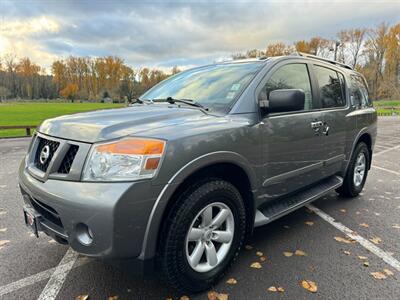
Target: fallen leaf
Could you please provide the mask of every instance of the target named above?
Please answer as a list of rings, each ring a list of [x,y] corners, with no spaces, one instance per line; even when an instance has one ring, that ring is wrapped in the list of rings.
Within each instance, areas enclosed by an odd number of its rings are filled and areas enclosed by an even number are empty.
[[[231,278],[227,280],[226,283],[232,285],[233,285],[237,284],[237,280],[233,278]]]
[[[288,229],[290,229],[290,226],[286,225],[284,225],[283,228]]]
[[[385,279],[387,278],[385,274],[381,272],[372,272],[371,275],[376,279]]]
[[[351,242],[352,241],[342,237],[334,237],[335,240],[339,242],[344,242],[342,243],[350,244]]]
[[[316,293],[317,291],[317,287],[316,283],[310,280],[302,280],[301,282],[301,286],[305,289],[313,293]]]
[[[258,269],[262,268],[261,264],[258,262],[254,262],[249,266],[252,268]]]
[[[347,255],[350,255],[352,253],[350,251],[344,250],[343,253]]]
[[[277,292],[277,288],[274,286],[272,286],[268,288],[268,291],[273,292]]]
[[[2,228],[1,227],[0,232],[6,232],[7,230],[7,228]]]
[[[290,257],[294,254],[291,252],[283,252],[283,255],[287,257]]]
[[[314,224],[314,222],[312,221],[306,221],[305,224],[309,226],[313,226]]]
[[[382,239],[378,237],[374,237],[369,240],[375,244],[380,244],[382,240],[380,240]]]
[[[227,300],[228,298],[228,294],[218,293],[214,291],[209,291],[207,295],[209,300]],[[188,297],[187,299],[189,299]]]
[[[356,215],[359,215],[362,214],[358,211],[356,211]]]
[[[360,225],[360,226],[365,228],[369,228],[369,225],[366,223],[362,223],[358,225]]]
[[[366,267],[369,267],[369,262],[368,261],[364,261],[363,265]]]
[[[112,296],[108,297],[108,300],[118,300],[119,298],[119,296],[115,295],[116,296]]]
[[[300,250],[296,250],[294,254],[298,256],[307,256],[307,255],[304,251]]]
[[[247,250],[251,250],[254,248],[250,245],[245,245],[245,249]]]
[[[2,215],[6,214],[6,211],[0,211],[0,215]]]
[[[346,209],[340,209],[341,212],[346,213]]]
[[[5,245],[9,243],[11,241],[7,240],[0,240],[0,247]]]
[[[185,295],[184,295],[180,297],[180,300],[189,300],[189,297]]]
[[[366,260],[369,259],[365,256],[359,256],[357,257],[361,260]]]
[[[284,292],[285,291],[283,287],[279,287],[276,289],[280,292]]]
[[[263,253],[259,251],[258,252],[257,250],[256,255],[260,257],[263,256]]]
[[[373,213],[377,216],[380,216],[380,213],[375,212]]]
[[[263,257],[260,257],[260,261],[263,262],[265,262],[267,258],[265,256],[261,256]]]
[[[389,276],[393,276],[394,274],[391,270],[387,269],[385,269],[383,270],[385,274]]]
[[[53,239],[52,239],[47,242],[51,244],[53,243],[55,243],[57,242]]]
[[[89,295],[80,295],[76,297],[75,300],[87,300],[89,297]]]
[[[400,229],[400,224],[395,224],[391,227],[398,229]]]

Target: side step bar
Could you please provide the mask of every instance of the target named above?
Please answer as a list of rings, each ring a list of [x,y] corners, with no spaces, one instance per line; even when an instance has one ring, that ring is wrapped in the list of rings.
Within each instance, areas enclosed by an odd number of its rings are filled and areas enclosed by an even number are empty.
[[[303,206],[308,203],[313,201],[319,198],[341,186],[343,182],[343,178],[338,176],[332,176],[322,181],[316,185],[308,189],[295,194],[286,198],[282,198],[274,200],[258,208],[256,211],[254,227],[262,226]]]

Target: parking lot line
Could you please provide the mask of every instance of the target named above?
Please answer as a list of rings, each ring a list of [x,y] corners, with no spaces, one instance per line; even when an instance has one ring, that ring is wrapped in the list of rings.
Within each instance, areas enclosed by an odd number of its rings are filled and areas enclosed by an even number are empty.
[[[396,175],[400,176],[400,172],[398,172],[388,169],[374,165],[372,167],[377,169],[385,171]]]
[[[377,152],[373,154],[373,157],[375,157],[384,153],[400,148],[400,145],[398,145],[393,147]]]
[[[78,253],[69,248],[57,267],[55,269],[48,282],[38,298],[40,300],[51,300],[55,299],[61,288],[69,272],[70,272],[78,257]]]
[[[22,288],[35,284],[51,277],[55,271],[58,266],[43,271],[35,274],[10,283],[0,287],[0,297],[7,294],[14,292]],[[76,268],[85,264],[89,261],[86,260],[78,260],[76,264],[72,268]]]
[[[366,249],[380,258],[395,269],[400,272],[400,262],[393,257],[389,254],[378,247],[371,242],[362,237],[355,232],[333,218],[321,210],[310,204],[306,206],[308,208],[324,220],[345,234],[352,239],[356,241]]]

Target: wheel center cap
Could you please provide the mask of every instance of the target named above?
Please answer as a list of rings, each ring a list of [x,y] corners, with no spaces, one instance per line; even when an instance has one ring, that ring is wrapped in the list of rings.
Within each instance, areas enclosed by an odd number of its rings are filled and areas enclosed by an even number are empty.
[[[206,230],[203,237],[204,237],[205,240],[210,240],[212,236],[212,229],[208,229],[210,230]]]

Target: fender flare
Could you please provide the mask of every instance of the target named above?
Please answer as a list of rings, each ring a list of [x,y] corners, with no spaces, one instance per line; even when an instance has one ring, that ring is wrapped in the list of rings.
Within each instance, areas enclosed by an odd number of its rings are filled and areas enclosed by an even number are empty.
[[[163,221],[162,217],[171,197],[182,182],[197,171],[205,167],[220,163],[228,163],[233,164],[239,167],[247,174],[252,190],[255,190],[256,184],[256,175],[254,171],[250,166],[249,161],[241,155],[237,153],[228,151],[217,151],[200,156],[189,162],[175,173],[164,187],[155,202],[152,209],[148,220],[142,245],[142,249],[139,258],[143,260],[153,258],[156,252],[159,229]]]
[[[345,165],[344,175],[346,174],[350,163],[351,158],[356,147],[362,135],[367,134],[370,136],[372,142],[373,144],[372,136],[373,135],[369,132],[368,127],[363,127],[358,133],[356,137],[353,141],[351,148],[351,150],[347,159],[346,166]],[[372,163],[372,155],[370,159],[370,164],[369,169]],[[374,144],[370,145],[373,146],[373,145]],[[372,148],[371,151],[372,153]]]

